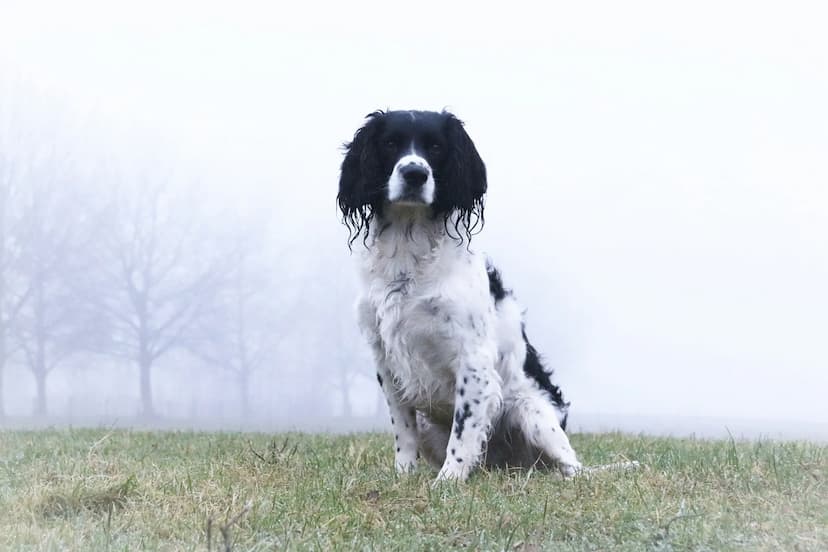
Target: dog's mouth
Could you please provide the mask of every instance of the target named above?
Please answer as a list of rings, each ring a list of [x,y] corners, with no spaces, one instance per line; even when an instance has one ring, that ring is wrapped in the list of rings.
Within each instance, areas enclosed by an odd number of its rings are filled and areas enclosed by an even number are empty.
[[[431,199],[422,187],[401,186],[387,195],[387,199],[390,204],[394,205],[416,207],[428,206],[432,203]]]
[[[405,206],[423,206],[428,205],[428,202],[424,199],[419,191],[412,191],[404,194],[400,197],[391,200],[391,203],[398,205]]]

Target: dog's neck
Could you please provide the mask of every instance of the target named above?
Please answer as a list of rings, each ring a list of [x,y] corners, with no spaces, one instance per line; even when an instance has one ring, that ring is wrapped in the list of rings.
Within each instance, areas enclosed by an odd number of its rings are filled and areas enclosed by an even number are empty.
[[[409,254],[430,251],[441,246],[446,237],[445,226],[442,219],[434,216],[431,208],[427,206],[388,204],[384,209],[382,215],[373,229],[372,236],[373,246],[384,250],[391,246],[392,252]]]
[[[377,275],[391,279],[427,273],[436,267],[447,255],[452,256],[466,251],[465,247],[458,247],[458,242],[448,235],[443,217],[435,217],[430,207],[420,206],[388,205],[372,230],[372,234],[368,244],[368,255],[374,259],[370,264]]]

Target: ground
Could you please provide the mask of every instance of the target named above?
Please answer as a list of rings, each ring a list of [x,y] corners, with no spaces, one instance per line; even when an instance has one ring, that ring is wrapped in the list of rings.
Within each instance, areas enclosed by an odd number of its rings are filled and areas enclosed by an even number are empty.
[[[586,465],[632,459],[644,465],[634,472],[607,472],[565,480],[556,474],[529,470],[479,472],[467,483],[430,487],[435,473],[424,466],[408,478],[393,473],[392,437],[384,434],[330,435],[111,431],[101,430],[0,431],[0,550],[226,550],[404,550],[828,550],[828,446],[810,443],[744,442],[657,438],[616,434],[574,435],[572,441]]]

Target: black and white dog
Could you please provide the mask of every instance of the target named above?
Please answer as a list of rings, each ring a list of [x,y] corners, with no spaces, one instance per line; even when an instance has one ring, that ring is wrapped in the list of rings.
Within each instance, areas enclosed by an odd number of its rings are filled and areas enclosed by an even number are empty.
[[[361,238],[362,295],[358,303],[358,321],[374,352],[378,381],[387,397],[396,443],[395,467],[402,473],[415,468],[420,453],[440,470],[437,480],[465,480],[474,467],[480,464],[507,466],[553,465],[569,476],[582,468],[564,430],[568,405],[525,336],[521,308],[503,285],[498,271],[468,247],[468,242],[483,223],[483,198],[487,188],[486,168],[461,121],[452,114],[422,111],[380,111],[370,114],[364,126],[357,131],[342,163],[338,200],[352,242]]]

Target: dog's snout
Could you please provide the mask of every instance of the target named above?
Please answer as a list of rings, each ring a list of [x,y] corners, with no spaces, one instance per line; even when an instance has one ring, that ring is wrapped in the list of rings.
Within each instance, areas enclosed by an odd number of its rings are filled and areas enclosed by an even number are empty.
[[[422,166],[414,163],[410,163],[400,168],[400,174],[405,182],[408,186],[417,187],[421,186],[428,180],[428,170]]]
[[[393,203],[398,203],[410,205],[430,205],[434,200],[435,184],[431,167],[425,159],[413,153],[413,152],[398,159],[388,180],[388,199]]]

